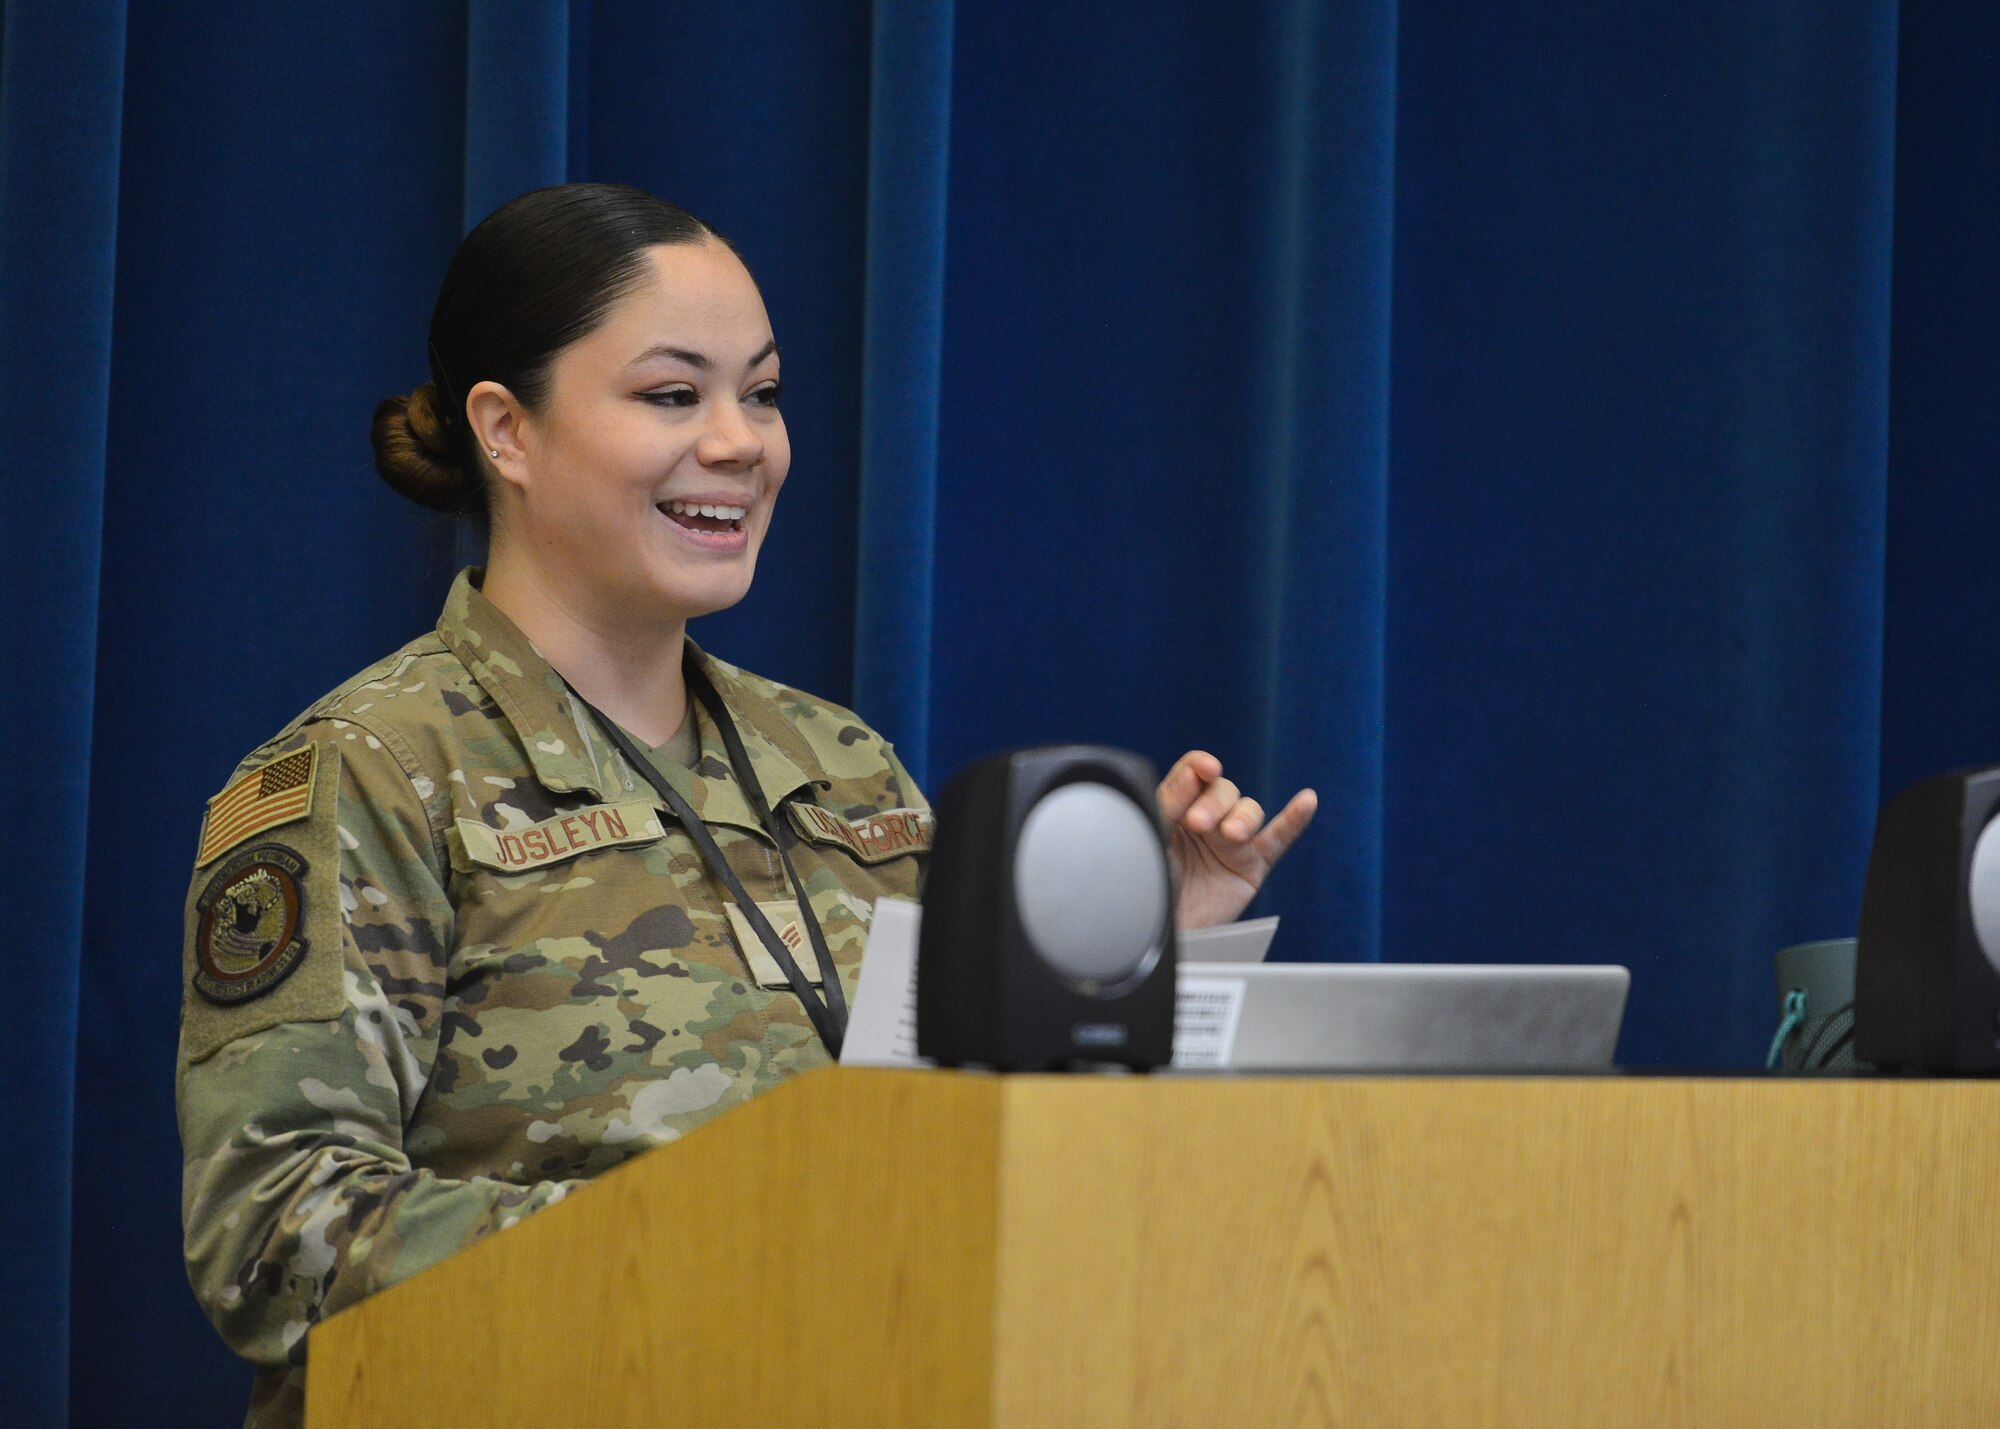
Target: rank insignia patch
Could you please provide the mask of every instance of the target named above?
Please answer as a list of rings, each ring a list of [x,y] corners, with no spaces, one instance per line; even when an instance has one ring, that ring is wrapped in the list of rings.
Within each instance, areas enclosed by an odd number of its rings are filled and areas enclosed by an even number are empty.
[[[192,980],[196,990],[211,1002],[227,1006],[245,1002],[271,991],[297,968],[309,950],[303,932],[305,859],[281,845],[265,844],[241,852],[216,871],[198,899]]]
[[[229,849],[266,830],[305,816],[311,810],[318,759],[318,745],[309,745],[242,775],[211,800],[204,820],[195,866],[201,868]]]

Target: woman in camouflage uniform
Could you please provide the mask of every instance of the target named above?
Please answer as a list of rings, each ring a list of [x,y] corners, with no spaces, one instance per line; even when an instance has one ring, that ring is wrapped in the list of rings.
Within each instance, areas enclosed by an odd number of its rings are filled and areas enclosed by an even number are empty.
[[[727,243],[685,212],[629,188],[570,184],[518,198],[467,235],[446,275],[431,325],[431,382],[379,409],[374,432],[380,474],[419,503],[488,521],[490,564],[458,576],[436,629],[336,689],[246,759],[208,808],[187,903],[180,1092],[187,1264],[199,1298],[232,1347],[259,1366],[250,1424],[299,1422],[307,1330],[319,1319],[550,1203],[636,1152],[666,1142],[789,1076],[827,1063],[879,895],[916,896],[930,811],[888,744],[849,711],[714,660],[685,639],[685,621],[742,599],[789,462],[772,331],[755,283]],[[1183,926],[1233,919],[1313,812],[1309,791],[1270,821],[1199,751],[1181,760],[1160,787],[1179,866]],[[707,831],[743,896],[731,896],[704,860],[674,804]]]

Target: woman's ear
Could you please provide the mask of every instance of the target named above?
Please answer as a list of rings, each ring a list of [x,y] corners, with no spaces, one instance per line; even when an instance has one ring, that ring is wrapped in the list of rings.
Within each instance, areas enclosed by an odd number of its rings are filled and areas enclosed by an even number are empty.
[[[513,487],[525,489],[528,479],[526,456],[527,414],[510,390],[494,381],[482,381],[473,386],[467,396],[467,416],[479,453],[501,478]]]

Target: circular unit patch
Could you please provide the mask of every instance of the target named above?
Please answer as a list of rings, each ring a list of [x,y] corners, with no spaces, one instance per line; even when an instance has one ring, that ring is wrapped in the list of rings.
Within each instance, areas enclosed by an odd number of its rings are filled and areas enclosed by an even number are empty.
[[[303,919],[303,881],[308,865],[298,854],[278,844],[264,844],[241,852],[219,868],[197,900],[194,986],[210,1002],[228,1006],[246,1002],[272,990],[298,967],[307,953],[307,941],[300,935]]]

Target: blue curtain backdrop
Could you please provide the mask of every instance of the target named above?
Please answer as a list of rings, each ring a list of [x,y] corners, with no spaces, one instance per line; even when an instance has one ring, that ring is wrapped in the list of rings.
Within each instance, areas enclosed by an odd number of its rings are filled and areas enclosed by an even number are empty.
[[[466,540],[374,479],[365,434],[374,401],[422,379],[428,303],[462,227],[520,189],[565,177],[631,181],[676,198],[735,238],[760,278],[785,352],[795,470],[752,597],[697,632],[731,659],[861,707],[935,784],[963,761],[1008,743],[1101,738],[1165,759],[1200,743],[1271,801],[1312,782],[1324,813],[1267,898],[1287,957],[1627,962],[1635,974],[1622,1060],[1643,1067],[1752,1065],[1774,1020],[1768,956],[1780,943],[1851,931],[1877,793],[1947,764],[2000,759],[1996,463],[2000,10],[1969,0],[1687,0],[1497,8],[1439,0],[1181,0],[1155,7],[916,0],[725,7],[572,0],[285,7],[204,0],[3,0],[0,57],[0,586],[7,600],[0,705],[17,1025],[0,1043],[15,1186],[4,1221],[0,1423],[214,1425],[240,1413],[247,1381],[195,1308],[181,1272],[172,1085],[181,901],[201,806],[240,755],[328,687],[429,624]]]

